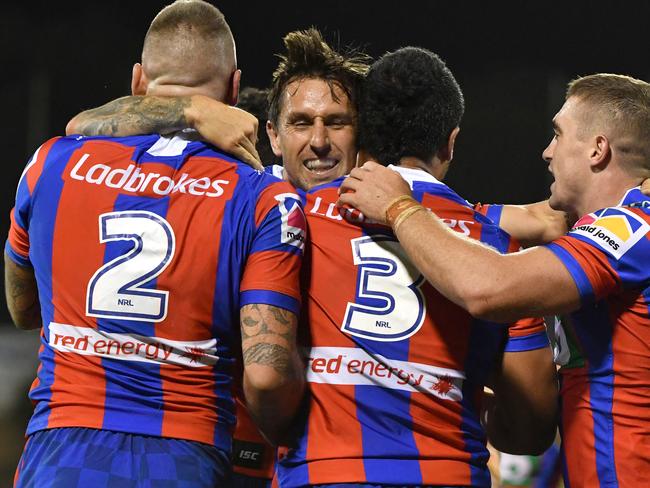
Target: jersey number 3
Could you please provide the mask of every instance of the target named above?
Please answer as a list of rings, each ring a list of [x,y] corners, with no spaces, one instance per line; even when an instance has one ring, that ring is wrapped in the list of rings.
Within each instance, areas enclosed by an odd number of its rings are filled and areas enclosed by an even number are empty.
[[[157,214],[146,211],[122,211],[106,213],[99,216],[100,243],[112,241],[131,241],[135,244],[127,251],[120,254],[97,270],[89,281],[87,289],[86,314],[93,317],[118,318],[130,320],[160,322],[167,316],[169,292],[142,286],[157,277],[169,264],[175,253],[175,238],[173,230],[168,222]]]
[[[352,335],[378,341],[398,341],[409,337],[417,332],[423,324],[425,303],[420,287],[424,281],[423,277],[408,259],[405,252],[397,241],[387,236],[358,237],[351,241],[354,264],[359,267],[356,298],[354,303],[348,302],[341,330]]]

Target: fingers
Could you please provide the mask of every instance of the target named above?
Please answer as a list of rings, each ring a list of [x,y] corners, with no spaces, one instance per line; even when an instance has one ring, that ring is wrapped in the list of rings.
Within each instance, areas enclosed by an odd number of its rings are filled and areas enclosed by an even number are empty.
[[[356,192],[360,185],[361,180],[354,178],[350,173],[350,176],[344,179],[344,180],[339,188],[339,194],[342,194],[346,192]]]
[[[356,199],[356,194],[353,192],[348,192],[340,194],[337,203],[337,207],[355,207]]]
[[[244,143],[240,144],[233,152],[234,156],[250,166],[257,170],[263,171],[264,168],[261,161],[258,153],[256,149],[248,139],[247,140],[248,144]]]

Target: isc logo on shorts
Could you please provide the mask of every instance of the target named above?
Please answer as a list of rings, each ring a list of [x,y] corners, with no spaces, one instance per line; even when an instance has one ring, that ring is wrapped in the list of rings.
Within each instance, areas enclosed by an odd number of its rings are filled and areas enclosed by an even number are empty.
[[[593,214],[586,215],[579,220],[571,231],[569,235],[580,235],[592,242],[618,260],[645,235],[650,231],[650,226],[640,217],[624,208],[608,208]]]
[[[274,196],[279,203],[278,207],[281,214],[281,243],[294,246],[302,250],[304,248],[306,223],[305,217],[299,202],[300,202],[299,196],[293,193],[285,193]]]
[[[244,468],[257,469],[261,468],[264,457],[265,448],[264,444],[233,439],[232,460],[233,464]]]

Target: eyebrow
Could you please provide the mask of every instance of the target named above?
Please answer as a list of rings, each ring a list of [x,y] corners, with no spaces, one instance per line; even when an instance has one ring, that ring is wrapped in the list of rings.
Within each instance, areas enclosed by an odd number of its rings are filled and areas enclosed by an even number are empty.
[[[341,112],[331,113],[321,117],[326,123],[336,119],[341,119],[347,121],[354,121],[354,115],[343,111]],[[287,116],[287,122],[291,122],[299,120],[304,120],[306,119],[311,120],[315,118],[321,116],[316,116],[310,113],[304,112],[293,112]]]
[[[552,126],[554,130],[555,131],[559,133],[563,132],[562,131],[560,127],[555,120],[554,118],[552,121]]]

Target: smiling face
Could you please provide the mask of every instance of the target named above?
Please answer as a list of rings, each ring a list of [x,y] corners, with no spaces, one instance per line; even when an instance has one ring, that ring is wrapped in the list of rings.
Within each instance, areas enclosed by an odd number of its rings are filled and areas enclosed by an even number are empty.
[[[573,213],[580,208],[581,198],[589,181],[589,155],[590,151],[589,128],[585,127],[587,120],[584,112],[587,108],[584,103],[574,97],[570,97],[553,119],[554,137],[544,151],[542,156],[545,161],[549,163],[549,169],[555,180],[551,187],[551,195],[549,199],[549,205],[555,209]]]
[[[331,90],[329,83],[321,79],[308,78],[295,80],[287,84],[282,95],[277,125],[267,122],[267,130],[274,153],[283,159],[284,169],[288,180],[296,187],[307,190],[317,185],[329,182],[348,173],[354,165],[356,157],[355,123],[356,115],[353,107],[345,91],[335,84]]]

